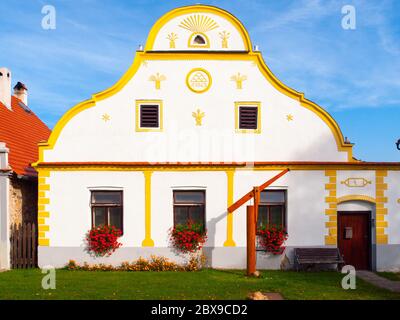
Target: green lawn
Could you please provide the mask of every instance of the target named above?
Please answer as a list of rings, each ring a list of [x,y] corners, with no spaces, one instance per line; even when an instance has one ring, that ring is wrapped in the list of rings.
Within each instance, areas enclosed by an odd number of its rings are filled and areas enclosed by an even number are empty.
[[[377,274],[390,280],[395,281],[400,281],[400,273],[392,272],[377,272]]]
[[[263,271],[261,279],[246,278],[243,271],[206,270],[195,272],[98,272],[57,270],[57,290],[42,290],[41,285],[42,274],[39,270],[16,270],[0,273],[0,299],[245,299],[249,291],[280,292],[285,299],[400,299],[400,294],[395,294],[385,290],[374,287],[357,278],[357,290],[342,290],[341,285],[342,274],[334,272],[303,272]]]

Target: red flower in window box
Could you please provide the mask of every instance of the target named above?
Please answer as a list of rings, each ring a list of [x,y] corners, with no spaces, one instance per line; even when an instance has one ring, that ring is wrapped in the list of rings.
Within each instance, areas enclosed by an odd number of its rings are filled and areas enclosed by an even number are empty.
[[[118,242],[118,239],[122,234],[121,230],[112,226],[108,226],[106,225],[93,228],[89,230],[86,236],[87,247],[87,251],[92,254],[98,257],[110,256],[115,250],[122,246],[122,244]]]
[[[169,235],[170,237],[170,242],[174,248],[183,253],[194,253],[202,248],[207,239],[207,232],[204,228],[202,224],[195,223],[190,221],[185,224],[179,224],[174,227],[170,229]]]
[[[288,239],[288,235],[285,229],[281,227],[265,225],[263,225],[257,228],[258,243],[265,251],[271,253],[275,255],[279,255],[283,253],[285,249],[284,242]]]

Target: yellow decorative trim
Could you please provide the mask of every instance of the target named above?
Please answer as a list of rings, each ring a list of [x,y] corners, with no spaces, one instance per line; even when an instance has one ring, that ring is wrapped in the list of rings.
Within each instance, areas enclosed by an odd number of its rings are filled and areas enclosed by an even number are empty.
[[[196,14],[195,14],[185,18],[180,24],[179,27],[183,28],[190,31],[194,33],[204,33],[215,29],[219,27],[217,23],[211,18],[207,16]]]
[[[50,241],[49,239],[39,238],[38,241],[39,246],[48,246],[50,245]]]
[[[199,32],[198,32],[191,34],[191,35],[188,40],[188,47],[191,48],[210,48],[210,43],[209,39],[206,34]],[[197,36],[198,36],[202,37],[205,42],[204,44],[195,43],[194,41]]]
[[[38,217],[41,218],[48,218],[50,216],[49,212],[45,211],[39,211],[38,213]]]
[[[235,102],[235,132],[238,133],[247,133],[260,134],[261,132],[261,123],[262,125],[261,118],[261,102],[249,101],[237,101],[239,102]],[[257,129],[253,130],[249,129],[240,129],[239,126],[239,108],[242,106],[255,106],[258,108],[257,119]]]
[[[39,182],[39,186],[38,184],[40,190],[43,191],[49,191],[50,189],[50,185],[46,184],[40,184]]]
[[[351,177],[353,178],[349,178],[343,181],[341,181],[341,184],[343,184],[347,186],[348,187],[364,187],[368,185],[373,183],[371,181],[364,178],[355,178]]]
[[[45,219],[40,217],[38,217],[38,224],[40,225],[44,225],[45,223]]]
[[[376,199],[372,197],[364,195],[346,195],[348,196],[344,196],[337,198],[337,204],[349,201],[366,201],[372,203],[376,203]]]
[[[202,119],[204,118],[205,114],[204,112],[203,112],[199,109],[198,108],[196,112],[192,112],[192,117],[195,118],[196,122],[196,126],[201,126],[202,124]]]
[[[243,88],[243,81],[245,81],[247,80],[247,76],[246,75],[242,75],[239,71],[237,74],[231,76],[230,80],[236,82],[236,87],[239,91],[240,90]]]
[[[175,42],[178,38],[178,35],[172,32],[173,33],[170,33],[167,37],[167,38],[169,41],[169,43],[170,49],[174,49],[176,47]]]
[[[157,72],[155,75],[151,75],[149,78],[149,81],[153,81],[155,84],[155,88],[156,90],[160,90],[161,88],[161,82],[166,80],[167,79],[166,76],[161,74]]]
[[[226,171],[227,179],[227,207],[231,206],[234,202],[234,179],[235,171],[233,170],[228,170],[230,171]],[[233,213],[228,212],[227,215],[227,238],[223,245],[226,247],[232,247],[236,246],[236,245],[233,239]]]
[[[388,236],[385,231],[388,226],[388,221],[385,221],[385,216],[389,212],[385,205],[388,201],[388,197],[385,197],[385,193],[387,189],[387,184],[385,183],[385,179],[387,176],[387,170],[379,170],[375,171],[376,195],[376,240],[377,244],[388,244]]]
[[[336,170],[325,170],[325,176],[328,181],[325,185],[325,190],[328,191],[328,195],[325,199],[326,206],[325,213],[329,220],[325,222],[325,226],[327,230],[328,235],[325,235],[325,245],[337,245],[337,200],[336,196],[337,188],[336,180],[337,172]]]
[[[186,80],[186,84],[189,89],[193,92],[199,94],[203,93],[209,90],[212,84],[212,78],[210,73],[206,70],[202,68],[193,68],[187,75]]]
[[[286,117],[287,121],[289,122],[294,120],[294,116],[292,114],[288,114]]]
[[[38,211],[45,211],[46,210],[46,206],[44,205],[38,205]]]
[[[46,191],[39,191],[38,194],[39,197],[42,198],[46,197]]]
[[[163,130],[163,101],[161,100],[136,100],[136,132],[162,132]],[[158,105],[159,107],[159,127],[157,128],[141,128],[140,125],[140,106],[142,105]]]
[[[46,232],[50,230],[50,227],[47,225],[39,225],[38,227],[38,231],[42,232]]]
[[[47,198],[39,198],[38,203],[40,205],[46,205],[50,203],[50,200]]]
[[[143,174],[144,174],[145,182],[145,238],[142,243],[143,248],[144,247],[154,247],[154,242],[151,237],[151,177],[153,172],[151,171],[144,171]]]
[[[219,35],[222,41],[222,44],[221,45],[223,49],[227,49],[228,47],[228,40],[230,36],[230,33],[226,31],[223,31],[219,33]]]

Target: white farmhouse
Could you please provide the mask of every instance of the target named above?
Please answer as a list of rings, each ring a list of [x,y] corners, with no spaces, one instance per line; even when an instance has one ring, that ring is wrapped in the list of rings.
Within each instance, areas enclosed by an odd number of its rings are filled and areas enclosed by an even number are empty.
[[[39,173],[39,265],[63,266],[71,259],[81,262],[117,264],[154,254],[178,259],[168,243],[168,231],[173,225],[191,219],[205,223],[209,237],[204,250],[212,267],[246,268],[246,209],[244,205],[230,215],[226,209],[247,192],[289,167],[289,171],[261,194],[259,221],[283,225],[289,233],[286,251],[281,257],[258,253],[258,269],[279,269],[282,261],[293,263],[293,247],[338,246],[345,257],[346,263],[362,269],[385,270],[400,269],[400,164],[360,162],[352,154],[353,145],[345,140],[335,120],[322,108],[278,80],[266,65],[260,52],[253,50],[249,35],[239,20],[229,13],[216,7],[197,5],[174,9],[161,17],[152,28],[144,48],[138,51],[131,67],[114,86],[75,106],[61,118],[47,142],[40,145],[40,158],[35,167]],[[123,229],[122,246],[110,258],[94,259],[85,252],[84,237],[89,228],[106,223]]]

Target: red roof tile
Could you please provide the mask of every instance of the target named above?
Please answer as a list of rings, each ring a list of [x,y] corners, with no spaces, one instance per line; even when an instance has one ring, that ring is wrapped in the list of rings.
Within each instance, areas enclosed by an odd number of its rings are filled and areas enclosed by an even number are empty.
[[[22,175],[35,176],[36,172],[30,165],[38,160],[38,143],[41,141],[46,141],[52,131],[31,111],[29,112],[24,109],[21,101],[12,95],[12,110],[10,110],[0,102],[0,142],[5,142],[10,151],[9,152],[9,165],[15,173]]]

